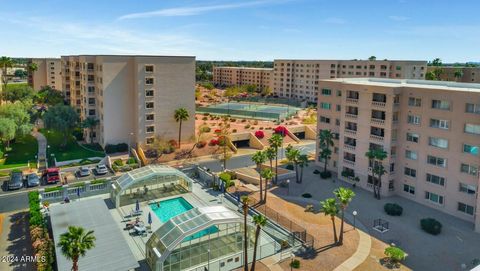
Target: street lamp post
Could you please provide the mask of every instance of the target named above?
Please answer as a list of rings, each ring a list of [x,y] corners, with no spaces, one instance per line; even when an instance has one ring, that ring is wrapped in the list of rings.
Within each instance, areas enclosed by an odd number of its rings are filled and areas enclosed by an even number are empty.
[[[286,181],[287,185],[287,196],[289,196],[290,188],[290,180],[289,179]]]
[[[208,269],[206,270],[210,270],[210,249],[208,249],[208,268],[207,266]]]
[[[354,222],[353,225],[355,230],[356,228],[356,217],[358,213],[356,212],[358,211],[353,211],[352,215],[353,214]]]
[[[134,134],[133,132],[130,132],[129,137],[128,149],[128,153],[130,153],[131,145],[132,138]]]

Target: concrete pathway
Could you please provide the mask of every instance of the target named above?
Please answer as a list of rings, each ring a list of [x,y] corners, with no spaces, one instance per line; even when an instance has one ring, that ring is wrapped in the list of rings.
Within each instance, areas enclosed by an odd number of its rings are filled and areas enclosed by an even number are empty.
[[[46,161],[47,149],[47,141],[45,136],[39,132],[38,131],[37,129],[34,129],[34,131],[32,131],[32,136],[33,136],[37,139],[38,145],[38,151],[37,156],[38,161]]]

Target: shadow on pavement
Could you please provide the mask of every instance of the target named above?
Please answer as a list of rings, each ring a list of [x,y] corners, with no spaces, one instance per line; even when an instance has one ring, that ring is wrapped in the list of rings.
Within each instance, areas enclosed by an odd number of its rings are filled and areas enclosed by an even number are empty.
[[[10,243],[7,249],[9,255],[15,257],[16,259],[10,263],[10,267],[14,270],[35,270],[34,263],[29,262],[21,261],[22,256],[34,256],[33,251],[31,246],[30,235],[28,224],[28,212],[19,212],[13,214],[9,217],[10,225],[8,236],[8,242]]]

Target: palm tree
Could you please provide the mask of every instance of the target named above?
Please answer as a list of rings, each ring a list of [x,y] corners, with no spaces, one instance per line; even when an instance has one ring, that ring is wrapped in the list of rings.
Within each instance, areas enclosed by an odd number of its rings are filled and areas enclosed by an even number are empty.
[[[341,221],[340,234],[339,238],[338,245],[342,245],[343,244],[343,240],[344,230],[343,232],[344,226],[344,214],[348,205],[352,200],[355,195],[355,193],[350,189],[342,187],[340,187],[334,191],[334,193],[336,197],[340,204],[341,214]]]
[[[65,257],[73,262],[71,271],[79,271],[78,264],[79,257],[85,256],[86,252],[94,247],[96,238],[93,234],[94,231],[90,231],[86,232],[84,228],[80,227],[73,226],[69,226],[68,231],[60,235],[60,240],[57,245],[57,246],[61,248],[61,252]]]
[[[366,152],[365,155],[368,158],[370,167],[372,168],[372,176],[373,182],[374,196],[375,198],[380,199],[380,194],[381,178],[386,172],[386,171],[382,163],[383,160],[387,158],[387,152],[382,149],[374,148]],[[375,177],[377,176],[378,178]]]
[[[308,155],[304,154],[303,154],[299,156],[299,159],[298,164],[300,168],[300,184],[303,180],[303,171],[304,167],[308,167],[308,163],[309,163],[308,159]]]
[[[15,63],[15,62],[12,58],[4,56],[0,57],[0,67],[2,70],[2,74],[1,78],[3,85],[3,91],[6,91],[8,83],[8,82],[10,79],[7,73],[8,69],[8,68],[12,68]],[[3,95],[0,95],[0,104],[3,100]]]
[[[289,144],[286,148],[286,157],[288,161],[292,163],[295,168],[296,180],[297,183],[300,183],[299,176],[298,168],[299,162],[300,152],[299,150],[294,148],[290,145]]]
[[[242,196],[241,199],[243,212],[244,218],[244,271],[248,271],[248,248],[247,229],[247,218],[248,214],[249,202],[250,201],[248,196]]]
[[[334,242],[336,245],[338,241],[337,237],[335,221],[335,216],[338,214],[339,210],[337,203],[335,199],[336,198],[329,198],[324,201],[319,202],[321,206],[321,210],[325,215],[326,216],[330,216],[332,222],[333,228],[334,238]]]
[[[30,76],[33,76],[33,73],[38,70],[38,66],[37,64],[32,62],[33,63],[29,63],[27,67],[27,70]]]
[[[321,151],[320,153],[320,157],[324,160],[324,171],[325,175],[327,173],[327,169],[328,161],[331,157],[332,152],[330,149],[331,146],[334,146],[333,137],[334,137],[333,133],[329,130],[321,130],[321,131],[319,135],[319,147]]]
[[[273,160],[274,160],[276,155],[275,153],[275,149],[271,147],[268,147],[265,151],[266,158],[269,160],[270,166],[270,168],[273,172]]]
[[[275,151],[275,179],[274,183],[276,184],[278,180],[278,149],[282,146],[283,142],[283,136],[279,134],[273,134],[269,140],[268,141],[270,145]]]
[[[254,249],[253,256],[253,260],[250,271],[255,271],[256,257],[258,242],[259,237],[261,230],[261,228],[265,226],[267,222],[267,221],[266,217],[260,214],[259,215],[255,215],[253,218],[253,221],[256,226],[255,237]]]
[[[90,144],[93,144],[93,131],[95,127],[99,124],[99,120],[92,117],[87,117],[87,118],[83,120],[81,125],[84,129],[85,128],[89,130],[90,141]]]
[[[187,121],[189,118],[190,117],[188,112],[187,109],[183,108],[179,108],[174,111],[174,117],[176,122],[179,122],[179,129],[178,146],[180,150],[181,142],[181,133],[182,123],[183,121]]]
[[[251,158],[253,162],[255,162],[257,169],[258,174],[259,172],[260,196],[260,202],[263,202],[263,182],[261,172],[261,165],[265,162],[267,158],[265,153],[261,151],[257,151]]]
[[[264,191],[265,189],[264,200],[263,198],[265,204],[267,200],[267,194],[268,180],[272,180],[274,176],[274,174],[271,169],[266,168],[268,169],[262,169],[261,175],[264,179],[265,180],[265,184]]]
[[[462,69],[456,69],[454,73],[454,76],[457,82],[462,76],[463,78],[463,73]]]

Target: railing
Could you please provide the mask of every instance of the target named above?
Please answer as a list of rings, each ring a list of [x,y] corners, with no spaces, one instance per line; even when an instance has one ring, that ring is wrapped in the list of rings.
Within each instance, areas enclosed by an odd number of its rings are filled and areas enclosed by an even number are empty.
[[[350,150],[355,150],[356,146],[352,145],[344,144],[344,148]]]
[[[92,191],[94,191],[103,190],[107,188],[107,183],[99,183],[97,184],[92,184],[89,186],[89,190]]]
[[[382,136],[375,135],[371,134],[370,137],[370,139],[378,141],[383,141],[384,139],[384,137]]]
[[[43,193],[42,198],[44,199],[61,198],[63,195],[63,191],[61,190],[56,190],[58,191],[45,192]]]
[[[346,101],[347,103],[358,104],[358,98],[348,98],[347,96]]]
[[[385,107],[386,105],[386,103],[385,102],[373,101],[372,102],[372,106],[381,107]]]
[[[343,160],[344,164],[352,166],[355,166],[355,162],[350,160],[344,159]]]
[[[345,113],[345,115],[347,118],[356,119],[357,119],[358,115],[347,113]]]
[[[352,130],[347,128],[345,128],[345,132],[346,134],[355,135],[357,134],[357,131],[356,130]]]
[[[80,191],[81,194],[86,192],[86,187],[84,186],[80,186],[76,187],[68,188],[68,195],[75,195],[77,194],[77,190],[81,190]]]
[[[384,119],[372,118],[371,119],[371,123],[376,124],[384,125],[385,124],[385,120]]]

